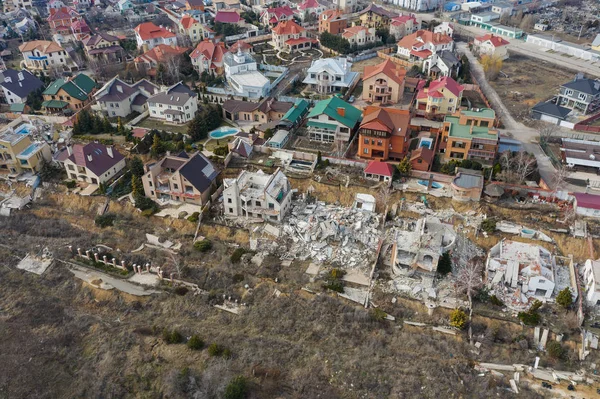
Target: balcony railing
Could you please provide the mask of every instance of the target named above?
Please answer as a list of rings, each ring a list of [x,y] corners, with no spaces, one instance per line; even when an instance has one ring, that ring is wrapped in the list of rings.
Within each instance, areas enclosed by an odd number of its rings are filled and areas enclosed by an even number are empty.
[[[468,157],[492,159],[495,157],[495,152],[491,151],[479,150],[469,150],[468,153]]]

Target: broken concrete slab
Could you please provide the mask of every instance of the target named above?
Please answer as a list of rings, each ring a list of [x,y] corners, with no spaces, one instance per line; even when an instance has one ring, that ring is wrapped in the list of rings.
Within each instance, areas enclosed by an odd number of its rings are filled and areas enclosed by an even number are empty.
[[[128,279],[131,282],[147,286],[155,287],[160,284],[159,276],[153,273],[136,273]]]
[[[273,236],[278,239],[281,233],[281,232],[279,228],[268,223],[267,222],[264,226],[263,230],[264,232]]]
[[[360,289],[348,287],[344,287],[344,293],[338,293],[338,297],[339,296],[357,303],[364,305],[368,297],[369,292],[365,289]]]
[[[368,276],[360,271],[355,269],[352,269],[347,271],[347,272],[342,278],[343,281],[361,285],[365,286],[369,286],[370,282],[370,280]]]
[[[53,261],[53,258],[36,257],[28,254],[26,257],[21,260],[17,266],[17,268],[23,270],[36,274],[41,275],[49,268]]]
[[[308,267],[305,272],[307,274],[316,276],[319,272],[320,266],[313,263],[310,263]]]

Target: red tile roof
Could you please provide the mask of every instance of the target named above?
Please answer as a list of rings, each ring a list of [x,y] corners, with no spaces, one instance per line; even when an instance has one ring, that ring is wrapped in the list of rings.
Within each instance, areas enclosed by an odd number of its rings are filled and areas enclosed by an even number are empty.
[[[412,50],[411,49],[410,54],[416,57],[418,57],[422,59],[427,59],[433,53],[429,50],[425,50],[419,51]]]
[[[148,40],[156,38],[169,38],[176,37],[176,34],[164,28],[156,26],[153,22],[146,22],[139,25],[135,28],[135,32],[140,36],[142,40]]]
[[[382,176],[392,177],[394,173],[394,166],[385,162],[377,161],[370,161],[366,168],[365,167],[364,173],[372,174]]]
[[[434,33],[430,31],[423,30],[419,30],[412,34],[408,35],[404,37],[398,42],[398,46],[404,48],[410,49],[416,43],[431,43],[435,45],[446,44],[453,42],[453,40],[451,37],[441,33]]]
[[[132,129],[132,136],[136,138],[143,138],[149,131],[148,129],[142,128],[136,128]]]
[[[362,129],[368,125],[372,129],[377,125],[372,125],[373,122],[379,123],[387,127],[381,131],[386,131],[395,136],[401,136],[403,137],[409,134],[410,115],[410,111],[394,108],[384,108],[377,106],[367,106],[363,112],[363,120],[359,128]]]
[[[239,40],[230,47],[229,50],[233,53],[237,53],[240,48],[243,52],[252,49],[253,47],[252,45],[245,42],[241,40]]]
[[[195,59],[201,57],[211,62],[211,68],[217,68],[213,63],[221,63],[223,59],[224,54],[228,52],[223,42],[215,43],[209,39],[205,39],[205,40],[199,43],[190,55],[190,58]]]
[[[403,24],[404,24],[409,21],[412,20],[415,25],[417,22],[416,18],[412,16],[405,15],[401,15],[401,16],[396,17],[391,20],[391,24],[397,26]]]
[[[303,43],[309,42],[313,43],[317,43],[318,41],[315,39],[305,37],[301,37],[297,39],[289,39],[284,43],[291,46]]]
[[[316,0],[305,0],[297,7],[301,10],[305,10],[311,8],[317,8],[321,6]]]
[[[292,16],[294,13],[292,9],[288,6],[282,6],[284,7],[268,8],[268,9],[264,11],[262,15],[265,13],[271,14],[278,20],[284,15],[287,17]]]
[[[48,16],[47,21],[57,21],[66,19],[70,19],[69,20],[73,17],[79,16],[79,14],[73,8],[69,7],[62,7],[59,9],[52,9],[51,8],[49,18]]]
[[[354,36],[362,31],[366,31],[368,35],[369,31],[368,28],[361,26],[355,26],[344,29],[343,37],[350,38]]]
[[[180,55],[186,52],[189,48],[175,46],[175,47],[164,44],[161,44],[154,47],[150,50],[139,56],[133,61],[137,62],[141,62],[149,60],[156,62],[164,62],[167,58]]]
[[[456,96],[458,97],[465,88],[459,84],[453,79],[450,77],[443,77],[438,79],[431,82],[429,88],[429,92],[431,96],[432,92],[446,88]]]
[[[215,22],[226,23],[237,23],[241,21],[242,19],[240,15],[237,11],[233,10],[219,10],[216,15],[214,19]]]
[[[188,15],[185,15],[185,16],[181,18],[180,22],[183,27],[183,28],[188,29],[192,27],[193,25],[198,23],[198,21],[192,17]]]
[[[474,38],[478,41],[483,43],[489,40],[494,47],[499,47],[510,44],[508,41],[498,36],[491,34],[487,34],[482,36]]]
[[[322,13],[321,14],[321,18],[324,16],[326,16],[328,20],[335,19],[344,19],[343,16],[342,12],[338,10],[327,10]]]
[[[428,164],[432,164],[435,156],[435,152],[432,150],[426,147],[420,147],[411,152],[410,162],[411,161],[421,158]]]
[[[284,35],[298,34],[306,30],[300,26],[293,20],[289,20],[287,21],[282,21],[272,30],[275,34],[280,35]]]
[[[404,80],[406,74],[406,70],[389,60],[385,60],[385,61],[377,65],[373,66],[365,66],[363,80],[365,80],[380,73],[382,73],[387,77],[391,79],[398,84],[402,84]]]

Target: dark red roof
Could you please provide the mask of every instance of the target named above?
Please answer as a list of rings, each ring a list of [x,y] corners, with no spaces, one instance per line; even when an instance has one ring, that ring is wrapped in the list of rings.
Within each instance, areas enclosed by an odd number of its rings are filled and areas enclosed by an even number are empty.
[[[583,193],[576,193],[574,194],[577,203],[577,207],[593,209],[597,209],[600,210],[600,195],[596,195]]]
[[[118,163],[124,158],[122,154],[117,151],[116,148],[112,147],[113,156],[112,157],[108,155],[107,146],[99,143],[90,143],[86,145],[76,144],[73,147],[73,154],[68,157],[68,159],[77,165],[87,168],[97,176],[101,176],[107,171]],[[91,160],[89,159],[88,155],[91,155]]]
[[[392,177],[394,172],[394,166],[385,162],[377,161],[371,161],[367,166],[364,171],[365,173],[377,175],[384,176]]]

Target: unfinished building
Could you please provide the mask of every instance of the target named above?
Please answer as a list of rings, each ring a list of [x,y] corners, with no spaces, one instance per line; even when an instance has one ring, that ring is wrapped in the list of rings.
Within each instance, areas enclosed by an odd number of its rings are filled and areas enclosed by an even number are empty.
[[[427,216],[416,221],[410,221],[405,224],[402,229],[397,229],[393,232],[394,236],[393,240],[391,256],[391,263],[394,273],[398,275],[404,275],[410,272],[416,271],[428,274],[432,274],[436,273],[439,259],[442,254],[450,249],[454,243],[456,235],[451,225],[444,224],[437,218],[431,216]]]
[[[530,299],[551,299],[555,286],[555,273],[556,263],[555,256],[541,246],[508,240],[502,240],[490,250],[486,264],[486,277],[488,288],[508,306],[521,307],[528,305]]]
[[[224,214],[228,216],[252,218],[257,218],[280,223],[290,207],[292,195],[291,186],[285,174],[278,168],[273,174],[266,174],[260,170],[258,172],[242,171],[236,179],[224,179],[223,203],[224,205]]]

